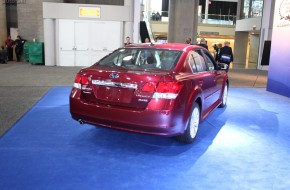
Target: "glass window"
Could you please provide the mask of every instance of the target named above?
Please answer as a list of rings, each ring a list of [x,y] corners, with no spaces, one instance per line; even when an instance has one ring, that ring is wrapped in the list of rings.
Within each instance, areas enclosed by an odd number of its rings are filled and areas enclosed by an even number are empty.
[[[192,72],[192,73],[196,73],[197,71],[197,70],[194,59],[193,58],[192,54],[190,54],[190,56],[188,58],[188,63],[190,68]]]
[[[155,69],[170,70],[174,69],[178,61],[180,56],[182,53],[182,51],[157,49],[147,49],[123,48],[115,51],[111,54],[101,60],[100,60],[98,64],[102,65],[111,66],[118,66],[130,68],[135,69]]]
[[[262,16],[263,6],[263,0],[245,0],[244,3],[244,7],[243,14],[244,12],[243,18],[250,18]]]
[[[191,52],[189,57],[188,58],[188,63],[192,72],[193,73],[206,71],[207,69],[204,58],[203,58],[201,50],[198,50]]]
[[[204,52],[205,57],[205,61],[208,67],[209,72],[210,71],[214,71],[215,69],[215,64],[211,57],[209,56],[207,52]]]
[[[203,58],[201,50],[197,50],[193,52],[192,51],[192,55],[196,66],[197,73],[198,72],[206,71],[207,70],[204,58]]]

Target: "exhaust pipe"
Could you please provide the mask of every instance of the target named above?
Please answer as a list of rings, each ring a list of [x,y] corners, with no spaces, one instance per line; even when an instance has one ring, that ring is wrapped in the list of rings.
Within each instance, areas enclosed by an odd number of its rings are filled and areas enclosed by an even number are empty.
[[[80,119],[78,120],[79,124],[83,124],[85,123],[81,120],[83,119]]]

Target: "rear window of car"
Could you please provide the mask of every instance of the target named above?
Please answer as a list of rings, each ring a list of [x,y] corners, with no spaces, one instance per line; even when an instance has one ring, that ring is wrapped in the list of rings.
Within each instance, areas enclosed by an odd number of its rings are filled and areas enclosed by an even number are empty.
[[[146,70],[148,69],[152,69],[157,70],[155,69],[166,70],[170,70],[174,69],[182,53],[182,51],[173,50],[155,49],[147,49],[141,48],[143,49],[129,48],[122,48],[115,51],[111,54],[104,58],[105,59],[100,60],[98,64],[108,66],[125,67],[131,69],[142,69]]]

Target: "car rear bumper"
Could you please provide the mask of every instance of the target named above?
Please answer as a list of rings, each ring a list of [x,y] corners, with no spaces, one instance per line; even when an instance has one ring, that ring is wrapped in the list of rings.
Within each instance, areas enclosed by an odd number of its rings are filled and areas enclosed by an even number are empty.
[[[123,130],[140,133],[159,135],[166,136],[174,136],[179,135],[183,133],[186,127],[187,121],[184,117],[184,112],[182,108],[176,109],[174,111],[170,111],[142,110],[138,110],[124,109],[101,104],[99,105],[87,103],[83,101],[78,96],[74,96],[70,95],[70,110],[72,118],[78,121],[95,125]]]

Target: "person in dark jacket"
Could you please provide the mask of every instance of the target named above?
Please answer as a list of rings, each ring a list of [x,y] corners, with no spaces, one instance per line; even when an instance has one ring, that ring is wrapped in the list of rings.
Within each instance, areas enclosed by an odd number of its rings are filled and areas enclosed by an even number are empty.
[[[216,49],[214,50],[216,50],[215,55],[215,60],[218,62],[219,61],[220,51],[222,47],[222,45],[223,44],[219,43],[216,45]]]
[[[0,64],[3,64],[7,63],[7,52],[4,47],[5,46],[1,46],[0,55]]]
[[[22,55],[24,43],[25,43],[25,39],[24,41],[20,36],[17,36],[17,39],[15,41],[15,52],[17,60],[18,63],[20,60],[21,55]]]
[[[200,43],[198,45],[202,47],[203,47],[208,50],[208,47],[207,42],[203,37],[200,41]]]
[[[185,43],[187,44],[191,44],[191,38],[189,37],[187,38]]]
[[[232,48],[228,45],[230,45],[230,42],[226,41],[224,44],[224,47],[221,48],[219,53],[218,56],[218,62],[220,63],[224,63],[228,65],[227,70],[228,71],[230,64],[234,59],[233,56]]]

